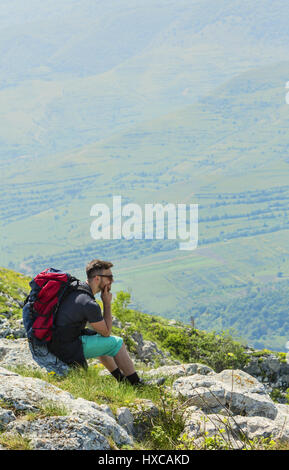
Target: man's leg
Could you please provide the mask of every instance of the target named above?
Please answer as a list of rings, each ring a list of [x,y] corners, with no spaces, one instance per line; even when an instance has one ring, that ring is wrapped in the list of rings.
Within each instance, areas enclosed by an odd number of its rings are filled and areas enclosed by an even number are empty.
[[[125,344],[123,343],[117,354],[113,357],[114,361],[112,362],[109,360],[113,358],[108,358],[104,360],[106,361],[104,365],[108,368],[113,366],[113,362],[118,366],[116,370],[111,372],[117,380],[122,381],[124,380],[129,382],[130,384],[135,386],[144,385],[161,385],[165,382],[165,378],[153,379],[150,381],[144,382],[139,376],[135,370],[134,364],[129,355],[126,348]],[[121,374],[121,376],[118,375]]]
[[[135,370],[134,365],[128,353],[124,343],[123,343],[118,353],[114,356],[114,360],[118,367],[118,368],[122,370],[125,376],[128,376],[135,373]]]
[[[107,356],[101,356],[97,358],[100,360],[100,361],[106,368],[110,372],[114,371],[118,367],[113,357]]]
[[[113,357],[109,356],[100,356],[99,359],[100,361],[113,376],[117,381],[121,382],[123,381],[125,377],[122,372],[118,367]]]
[[[127,378],[129,382],[133,384],[139,383],[139,378],[135,370],[134,365],[130,357],[124,344],[123,343],[118,353],[114,357],[106,356],[100,356],[99,359],[101,362],[117,380],[120,382]]]
[[[120,370],[121,368],[125,376],[124,378],[132,385],[138,385],[142,383],[142,381],[135,370],[135,368],[133,362],[130,357],[128,353],[124,343],[123,343],[119,351],[114,357],[114,359]]]
[[[122,338],[114,336],[107,337],[103,337],[100,335],[94,335],[90,336],[81,336],[83,347],[84,355],[86,359],[96,357],[100,359],[102,363],[117,380],[122,381],[125,377],[133,385],[140,383],[140,378],[136,372],[132,361],[123,342]]]

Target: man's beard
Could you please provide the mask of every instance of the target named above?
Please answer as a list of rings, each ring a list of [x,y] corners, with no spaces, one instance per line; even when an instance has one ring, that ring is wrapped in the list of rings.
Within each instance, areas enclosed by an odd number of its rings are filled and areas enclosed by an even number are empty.
[[[103,278],[101,278],[100,288],[102,292],[106,286],[105,281],[104,283]],[[108,288],[108,290],[110,290],[109,286],[107,286]]]

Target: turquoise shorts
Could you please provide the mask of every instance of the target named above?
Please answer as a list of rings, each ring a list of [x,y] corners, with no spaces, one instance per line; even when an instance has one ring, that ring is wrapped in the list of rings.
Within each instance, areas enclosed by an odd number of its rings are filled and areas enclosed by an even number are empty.
[[[93,335],[85,335],[80,337],[82,342],[84,355],[86,359],[93,358],[106,355],[106,356],[110,356],[114,357],[119,351],[123,343],[123,339],[121,337],[115,336],[104,337],[99,334]]]

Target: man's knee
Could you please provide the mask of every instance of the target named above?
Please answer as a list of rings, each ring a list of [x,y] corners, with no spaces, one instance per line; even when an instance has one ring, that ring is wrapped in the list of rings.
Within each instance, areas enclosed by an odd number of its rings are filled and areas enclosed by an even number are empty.
[[[115,356],[116,358],[120,353],[123,357],[124,352],[126,356],[129,356],[129,352],[124,342],[123,342],[119,350]]]
[[[106,360],[110,358],[112,356],[102,355],[104,356],[99,356],[98,359],[101,360],[105,361]]]

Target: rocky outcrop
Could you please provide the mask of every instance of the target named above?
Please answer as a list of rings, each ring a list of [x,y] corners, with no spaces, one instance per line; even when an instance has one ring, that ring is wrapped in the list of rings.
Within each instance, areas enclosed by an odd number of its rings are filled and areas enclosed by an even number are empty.
[[[173,385],[174,391],[187,399],[188,406],[184,415],[185,426],[184,431],[188,439],[192,439],[196,446],[202,446],[206,438],[211,437],[218,440],[231,448],[243,448],[246,442],[250,449],[250,440],[255,439],[269,438],[278,439],[289,442],[289,406],[274,403],[267,394],[264,385],[256,379],[243,371],[237,370],[225,370],[218,374],[211,374],[205,377],[199,374],[178,378]]]
[[[261,355],[257,357],[252,356],[248,364],[244,369],[247,373],[253,376],[263,383],[268,393],[272,392],[275,389],[280,389],[280,391],[284,393],[289,386],[289,364],[286,360],[282,360],[275,355],[270,353],[268,354]]]
[[[155,377],[160,375],[166,377],[170,377],[179,376],[177,377],[186,376],[190,376],[196,374],[206,375],[211,374],[215,374],[213,369],[203,364],[193,363],[188,364],[172,365],[168,366],[164,366],[154,369],[150,371],[150,377]]]
[[[0,338],[0,427],[4,440],[0,441],[0,448],[5,449],[5,439],[21,437],[28,442],[31,449],[59,450],[65,449],[104,450],[110,449],[112,441],[116,446],[133,445],[134,441],[143,439],[150,428],[162,412],[151,400],[139,399],[125,407],[118,408],[115,413],[106,405],[93,402],[80,398],[75,398],[70,394],[43,380],[22,376],[7,369],[20,365],[39,370],[64,375],[70,372],[68,366],[49,354],[45,348],[31,349],[26,337],[13,339]],[[145,371],[139,371],[140,375],[146,375],[150,378],[165,377],[170,385],[163,388],[177,400],[179,409],[183,411],[184,429],[183,434],[201,449],[206,439],[211,437],[224,444],[224,448],[244,448],[251,440],[266,438],[279,439],[289,443],[289,405],[274,403],[268,394],[276,387],[289,388],[289,364],[272,354],[256,357],[252,356],[245,370],[224,370],[218,373],[206,365],[197,363],[181,364],[159,349],[155,343],[144,340],[140,333],[132,331],[130,338],[134,345],[134,359],[140,366],[144,363],[152,367],[158,362],[164,365]],[[53,404],[56,408],[53,415],[39,413],[42,409]],[[114,318],[114,323],[123,328],[118,320]],[[17,325],[21,330],[21,321]],[[2,321],[2,326],[7,324]]]
[[[69,367],[48,351],[45,345],[32,347],[26,338],[21,339],[16,339],[12,340],[6,339],[0,339],[0,366],[14,367],[19,365],[34,369],[44,370],[48,372],[54,372],[61,376],[69,372]]]
[[[25,338],[26,336],[26,332],[23,326],[23,323],[21,319],[11,321],[6,317],[2,314],[1,313],[0,320],[0,338],[14,337],[15,338]]]
[[[133,345],[133,351],[130,351],[133,359],[138,362],[142,362],[151,366],[154,367],[156,363],[163,365],[168,364],[180,364],[179,361],[172,358],[169,352],[163,351],[159,348],[155,342],[147,340],[144,340],[142,334],[137,331],[130,331],[131,323],[127,322],[123,325],[121,325],[120,321],[114,318],[114,325],[117,325],[123,329],[125,335],[127,330],[130,341]]]
[[[31,449],[101,449],[105,450],[110,448],[111,440],[118,446],[133,445],[134,440],[141,440],[162,411],[150,400],[137,399],[126,407],[118,407],[115,416],[107,405],[102,405],[80,398],[75,398],[70,394],[43,380],[19,375],[0,366],[0,426],[6,439],[17,436],[27,440]],[[212,437],[234,448],[241,448],[252,439],[271,437],[289,442],[289,406],[274,403],[268,395],[263,384],[242,370],[225,370],[217,374],[211,369],[200,364],[193,363],[176,366],[162,367],[148,372],[150,376],[162,374],[174,379],[172,386],[164,386],[165,390],[173,395],[179,404],[179,408],[183,409],[184,433],[197,447],[201,447],[207,437]],[[56,406],[55,416],[39,416],[39,410],[48,404]],[[26,419],[26,413],[35,413],[35,419]]]
[[[277,415],[277,409],[270,397],[266,395],[265,388],[256,379],[241,371],[224,370],[220,373],[211,375],[205,377],[199,374],[177,379],[174,383],[173,387],[176,392],[189,399],[190,404],[195,406],[207,412],[219,412],[227,409],[231,413],[239,415],[267,417],[274,420]]]
[[[223,444],[228,445],[232,448],[240,449],[244,447],[245,442],[249,448],[254,445],[250,441],[255,439],[260,441],[263,438],[285,441],[289,442],[289,429],[287,416],[281,413],[274,421],[268,418],[256,416],[254,417],[245,417],[240,415],[228,416],[224,416],[221,414],[207,414],[193,407],[186,410],[184,434],[185,433],[190,440],[191,438],[197,447],[203,445],[204,439],[209,437],[223,441]]]
[[[81,398],[76,399],[70,394],[49,383],[39,379],[21,376],[0,367],[0,400],[2,407],[0,415],[1,424],[5,429],[7,436],[20,434],[29,440],[32,449],[74,449],[110,449],[108,438],[112,438],[117,445],[131,444],[132,440],[125,429],[118,424],[111,411],[106,405],[99,405]],[[27,421],[23,418],[17,419],[17,415],[30,412],[37,413],[41,408],[51,403],[65,411],[68,416],[56,416]]]
[[[122,407],[117,410],[117,419],[119,424],[123,426],[132,437],[138,439],[142,439],[147,430],[151,427],[152,420],[158,416],[160,411],[157,407],[151,400],[145,399],[139,399],[129,407]]]
[[[51,417],[30,421],[16,421],[9,424],[6,429],[6,437],[12,437],[19,434],[29,439],[30,448],[34,450],[109,450],[110,448],[108,441],[102,434],[98,432],[95,426],[91,425],[86,421],[74,416],[61,416],[59,417]]]

